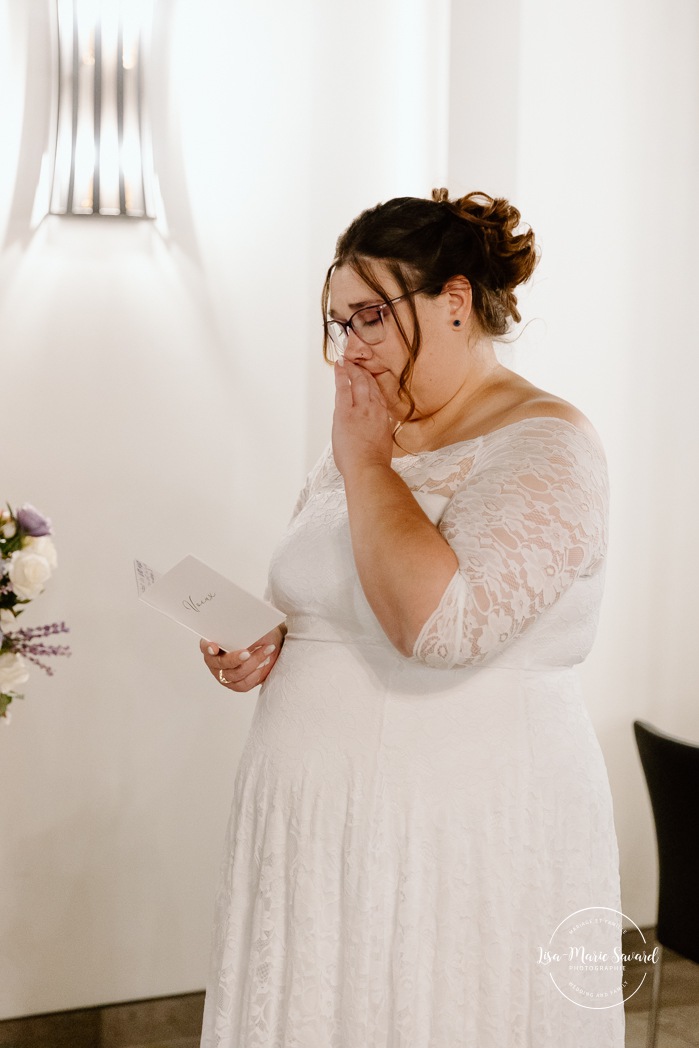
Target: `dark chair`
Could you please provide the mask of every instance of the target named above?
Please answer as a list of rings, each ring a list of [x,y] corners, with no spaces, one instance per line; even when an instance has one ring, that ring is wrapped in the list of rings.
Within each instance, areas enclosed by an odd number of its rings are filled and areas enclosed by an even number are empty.
[[[654,817],[659,863],[658,909],[656,935],[659,956],[655,967],[646,1048],[655,1048],[663,956],[663,946],[699,964],[699,746],[662,733],[647,722],[636,720],[634,726],[636,741],[647,785]]]

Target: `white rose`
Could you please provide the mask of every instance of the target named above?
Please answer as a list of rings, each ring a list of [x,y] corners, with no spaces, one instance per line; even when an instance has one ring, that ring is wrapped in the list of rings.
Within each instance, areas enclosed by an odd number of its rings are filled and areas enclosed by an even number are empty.
[[[0,655],[0,692],[5,693],[11,692],[28,681],[29,677],[29,673],[24,660],[20,655],[10,652]]]
[[[15,552],[10,560],[9,577],[13,589],[20,600],[32,600],[41,593],[51,575],[51,566],[47,558],[35,552],[30,548]]]
[[[52,540],[49,536],[44,536],[36,537],[28,536],[24,541],[23,548],[44,557],[48,562],[53,571],[57,566],[57,554],[55,546]]]
[[[4,523],[3,523],[0,529],[4,538],[7,539],[11,538],[15,536],[17,530],[14,521],[10,520]]]

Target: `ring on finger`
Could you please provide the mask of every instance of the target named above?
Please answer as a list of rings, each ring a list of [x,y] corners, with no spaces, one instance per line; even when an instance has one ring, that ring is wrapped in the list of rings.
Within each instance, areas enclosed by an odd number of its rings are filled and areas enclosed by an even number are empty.
[[[225,678],[223,674],[223,670],[219,668],[218,678],[221,683],[225,685],[232,683],[232,682]]]

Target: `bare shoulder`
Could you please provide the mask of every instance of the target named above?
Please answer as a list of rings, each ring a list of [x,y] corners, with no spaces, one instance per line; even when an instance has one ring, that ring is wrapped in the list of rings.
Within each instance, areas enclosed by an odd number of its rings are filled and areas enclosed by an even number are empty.
[[[547,395],[524,404],[518,414],[519,418],[551,417],[565,420],[585,433],[590,437],[599,441],[599,436],[591,422],[583,412],[567,401]]]
[[[550,417],[565,420],[580,430],[601,446],[600,437],[593,425],[582,411],[566,400],[539,388],[522,379],[517,383],[519,395],[514,398],[507,415],[508,423],[530,418]]]

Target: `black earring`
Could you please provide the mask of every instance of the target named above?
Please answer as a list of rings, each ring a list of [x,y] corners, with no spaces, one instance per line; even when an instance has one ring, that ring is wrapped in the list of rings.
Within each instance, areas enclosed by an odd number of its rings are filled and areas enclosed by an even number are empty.
[[[461,321],[457,319],[453,322],[453,326],[455,327],[459,327],[461,325]]]

